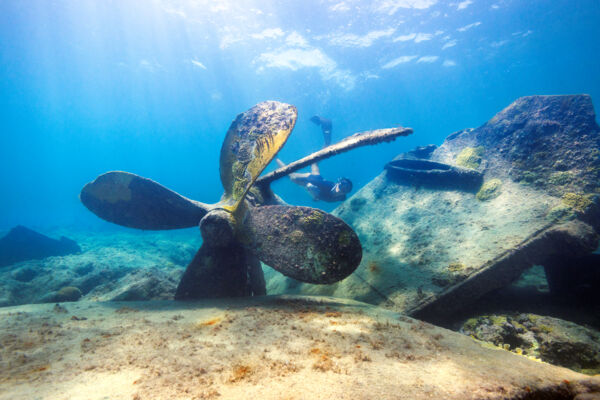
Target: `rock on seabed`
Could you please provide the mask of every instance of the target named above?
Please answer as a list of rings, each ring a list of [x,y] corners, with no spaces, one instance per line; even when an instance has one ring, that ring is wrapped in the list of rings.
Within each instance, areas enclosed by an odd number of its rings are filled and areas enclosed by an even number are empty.
[[[591,329],[566,321],[556,318],[524,313],[510,315],[498,314],[481,316],[467,320],[462,326],[461,331],[477,339],[493,343],[508,350],[553,364],[562,366],[591,375],[600,373],[600,333]]]

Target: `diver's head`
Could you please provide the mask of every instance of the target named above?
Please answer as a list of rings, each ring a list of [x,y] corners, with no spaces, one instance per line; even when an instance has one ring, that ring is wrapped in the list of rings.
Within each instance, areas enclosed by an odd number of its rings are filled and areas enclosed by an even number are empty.
[[[352,182],[347,178],[343,177],[342,177],[338,179],[337,184],[339,192],[346,194],[350,192],[352,190],[353,186]]]

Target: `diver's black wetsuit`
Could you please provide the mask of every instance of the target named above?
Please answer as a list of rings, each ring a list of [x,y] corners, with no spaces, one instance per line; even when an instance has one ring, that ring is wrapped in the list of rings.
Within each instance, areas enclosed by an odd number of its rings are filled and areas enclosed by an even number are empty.
[[[315,201],[336,202],[346,200],[346,194],[336,190],[336,183],[326,180],[321,175],[311,174],[305,177],[299,176],[291,178],[294,182],[303,186],[307,189]]]
[[[346,178],[340,178],[336,183],[325,180],[321,175],[317,163],[311,165],[311,173],[293,173],[289,175],[290,179],[297,184],[305,187],[315,201],[336,202],[342,201],[346,199],[346,194],[350,192],[352,188],[352,182]],[[321,127],[324,139],[324,147],[327,147],[331,142],[332,123],[331,120],[314,115],[310,120]],[[276,161],[280,167],[286,165],[278,159]]]

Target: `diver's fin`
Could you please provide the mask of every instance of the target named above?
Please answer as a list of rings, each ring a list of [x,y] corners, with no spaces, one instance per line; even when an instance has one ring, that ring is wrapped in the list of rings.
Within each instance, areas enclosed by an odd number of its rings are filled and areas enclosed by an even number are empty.
[[[112,171],[99,176],[92,182],[85,185],[80,194],[80,200],[88,209],[101,218],[113,223],[132,228],[151,230],[161,230],[187,228],[197,226],[202,217],[207,213],[209,206],[186,198],[149,179],[141,177],[131,173],[119,171]]]
[[[234,212],[243,200],[246,193],[256,179],[283,146],[294,127],[297,117],[297,109],[291,105],[274,101],[266,101],[260,103],[238,116],[232,123],[228,131],[221,150],[220,161],[220,174],[225,193],[221,202],[221,206],[229,211]]]
[[[249,209],[237,239],[266,264],[287,276],[300,281],[315,284],[330,284],[345,278],[357,268],[362,258],[362,250],[360,242],[353,229],[340,219],[328,213],[310,207],[286,206],[276,205],[272,206],[262,206]]]

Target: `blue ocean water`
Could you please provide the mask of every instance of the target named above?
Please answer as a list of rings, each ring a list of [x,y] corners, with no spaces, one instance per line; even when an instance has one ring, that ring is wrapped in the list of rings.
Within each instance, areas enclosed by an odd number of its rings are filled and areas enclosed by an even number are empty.
[[[402,125],[414,128],[414,135],[386,144],[356,150],[322,162],[321,171],[328,180],[343,176],[353,179],[355,191],[381,172],[383,165],[397,154],[420,144],[440,144],[447,135],[459,129],[479,126],[521,95],[587,93],[600,100],[600,2],[596,0],[491,0],[264,1],[122,0],[107,1],[73,0],[0,0],[0,185],[0,231],[18,224],[33,226],[109,226],[81,206],[77,195],[84,184],[107,170],[125,170],[153,179],[184,195],[205,202],[217,202],[222,192],[218,169],[219,150],[227,128],[237,114],[264,100],[277,100],[297,105],[299,121],[280,157],[288,163],[322,147],[320,131],[308,118],[316,114],[332,119],[334,141],[358,131]],[[275,191],[290,203],[332,209],[336,204],[314,203],[303,189],[284,179],[274,185]]]

